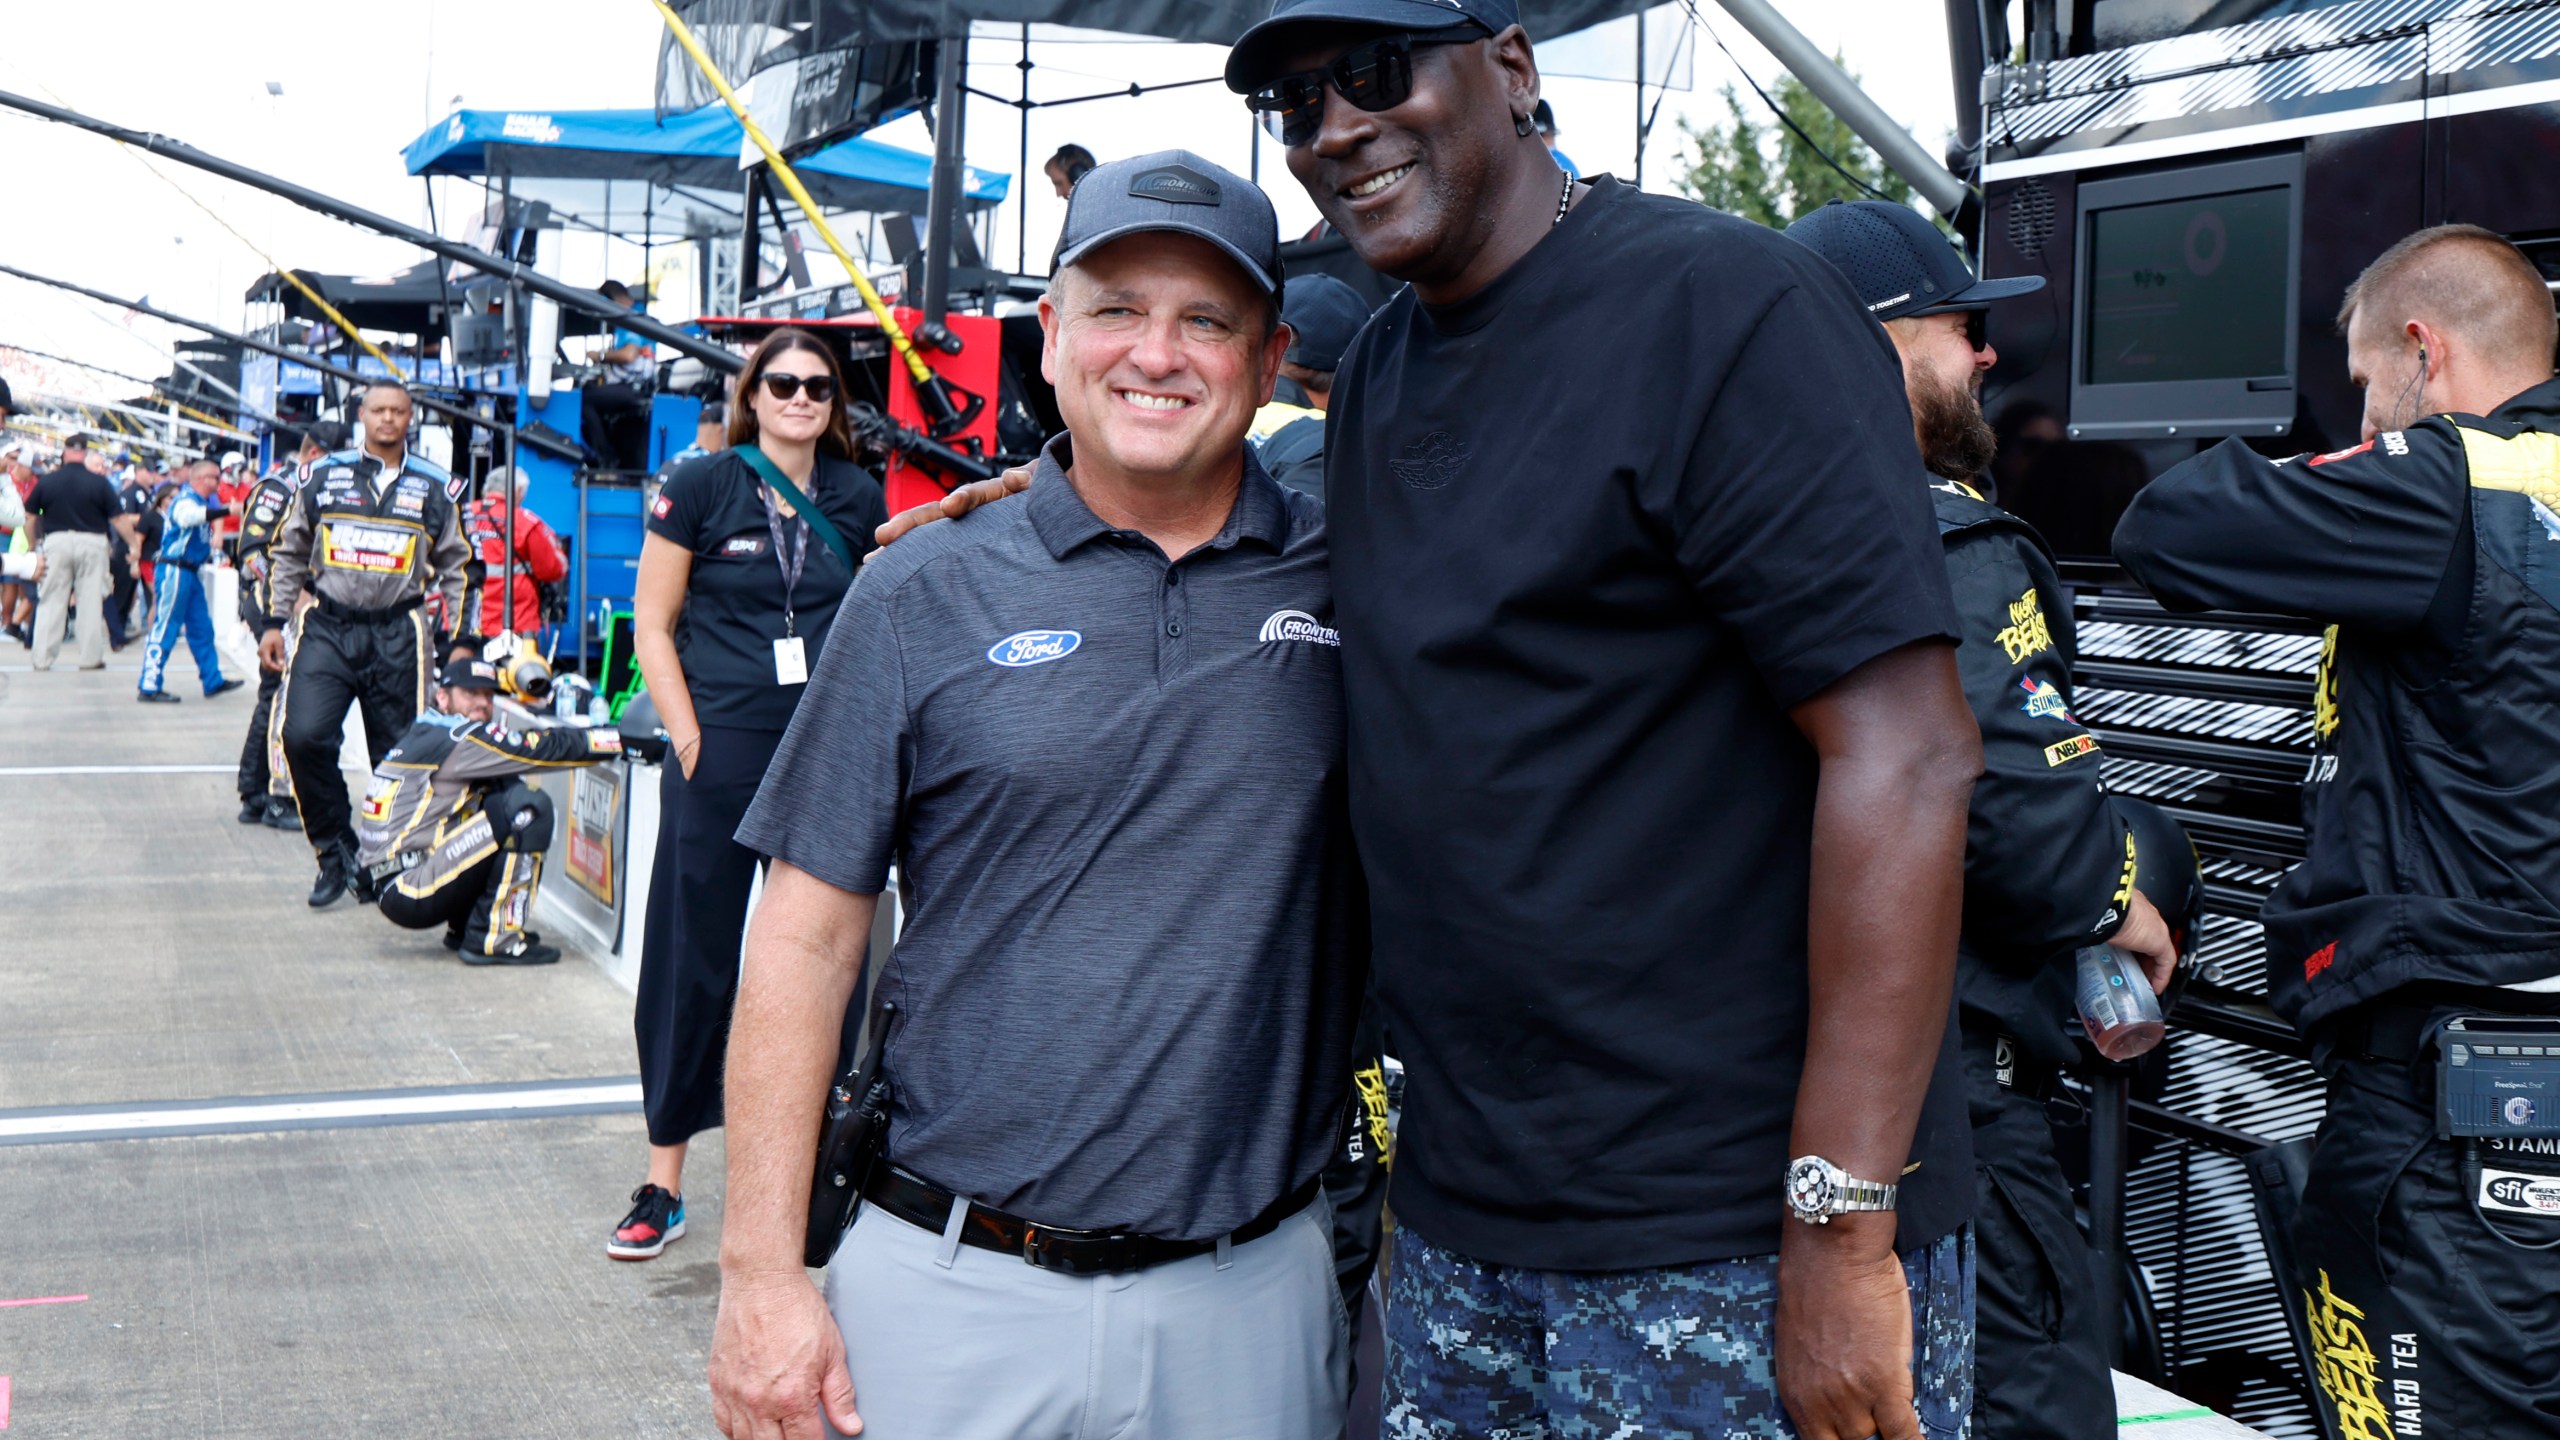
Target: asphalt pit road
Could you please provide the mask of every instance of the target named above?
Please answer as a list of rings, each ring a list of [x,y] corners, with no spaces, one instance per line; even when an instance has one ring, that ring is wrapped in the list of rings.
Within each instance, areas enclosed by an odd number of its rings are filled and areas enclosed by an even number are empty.
[[[716,1298],[719,1292],[719,1272],[717,1259],[697,1262],[681,1268],[670,1275],[652,1280],[651,1293],[655,1299],[701,1299]]]

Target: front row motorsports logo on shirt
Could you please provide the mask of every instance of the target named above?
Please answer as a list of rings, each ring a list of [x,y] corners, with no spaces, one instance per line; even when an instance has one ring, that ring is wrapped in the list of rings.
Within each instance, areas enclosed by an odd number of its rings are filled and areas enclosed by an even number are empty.
[[[1324,625],[1307,612],[1293,609],[1284,609],[1274,613],[1263,623],[1258,636],[1260,642],[1303,641],[1338,648],[1341,644],[1338,631]]]
[[[1081,643],[1081,633],[1070,630],[1032,630],[1017,633],[997,642],[987,651],[987,660],[996,665],[1009,668],[1022,668],[1061,659],[1075,651]]]

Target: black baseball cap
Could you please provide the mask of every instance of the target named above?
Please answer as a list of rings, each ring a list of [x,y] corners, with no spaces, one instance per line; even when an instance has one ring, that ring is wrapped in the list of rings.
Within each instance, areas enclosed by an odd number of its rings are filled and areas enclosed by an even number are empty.
[[[1282,293],[1283,272],[1276,212],[1267,195],[1251,182],[1191,152],[1169,150],[1100,165],[1078,182],[1071,193],[1053,268],[1064,268],[1099,246],[1135,233],[1178,232],[1204,239],[1238,261],[1262,292],[1277,299]]]
[[[1276,0],[1269,15],[1239,38],[1231,51],[1223,74],[1233,92],[1247,95],[1273,79],[1286,56],[1308,32],[1326,27],[1363,26],[1384,30],[1428,32],[1466,24],[1479,27],[1492,36],[1522,22],[1516,0]]]
[[[1351,286],[1329,274],[1302,275],[1290,290],[1281,316],[1296,335],[1285,355],[1287,361],[1319,372],[1336,371],[1341,357],[1371,314],[1370,307]]]
[[[439,673],[438,684],[444,688],[495,692],[500,689],[500,679],[496,667],[486,660],[466,658],[452,661]]]
[[[1828,258],[1848,279],[1864,307],[1879,320],[1984,308],[1994,301],[2034,292],[2046,284],[2042,276],[1978,280],[1960,252],[1932,223],[1911,207],[1880,201],[1833,201],[1794,222],[1783,233]]]

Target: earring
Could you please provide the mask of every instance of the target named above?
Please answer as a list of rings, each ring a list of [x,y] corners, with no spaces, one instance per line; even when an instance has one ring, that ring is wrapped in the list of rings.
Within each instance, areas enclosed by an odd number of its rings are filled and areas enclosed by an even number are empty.
[[[1515,116],[1515,134],[1520,137],[1525,138],[1532,134],[1534,129],[1533,119],[1526,116]]]

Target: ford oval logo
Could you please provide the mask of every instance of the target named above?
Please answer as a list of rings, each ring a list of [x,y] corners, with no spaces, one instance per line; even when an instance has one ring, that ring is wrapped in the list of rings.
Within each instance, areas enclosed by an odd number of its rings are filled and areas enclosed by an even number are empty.
[[[1075,651],[1081,643],[1081,633],[1070,630],[1032,630],[1015,634],[997,642],[987,652],[987,660],[996,665],[1011,668],[1021,668],[1058,660]]]

